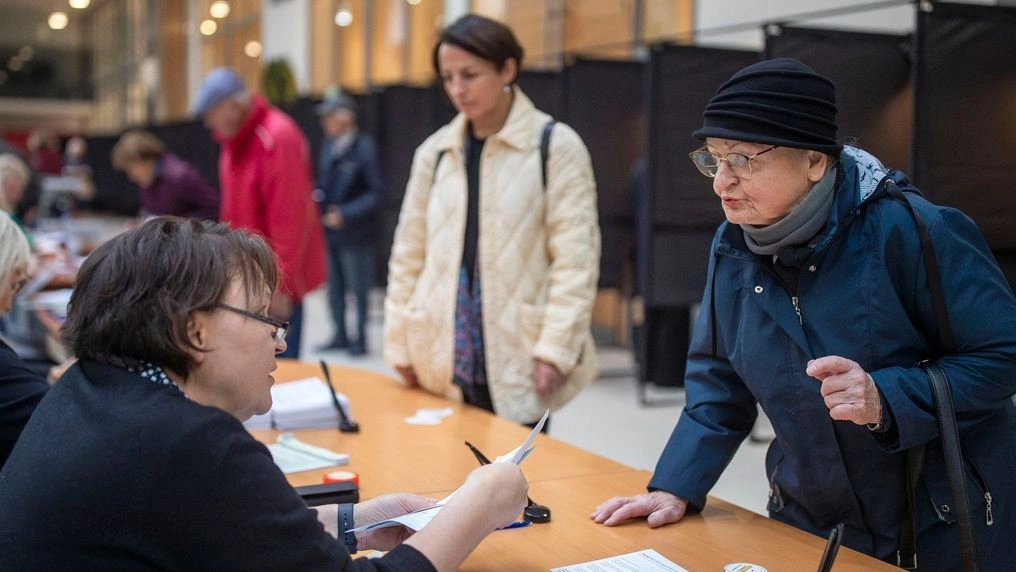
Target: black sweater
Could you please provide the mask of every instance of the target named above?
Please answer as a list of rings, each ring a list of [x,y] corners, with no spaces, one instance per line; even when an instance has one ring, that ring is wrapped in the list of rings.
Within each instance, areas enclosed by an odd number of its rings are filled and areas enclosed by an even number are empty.
[[[6,343],[0,341],[0,468],[3,467],[30,416],[50,387],[47,383],[30,369]]]
[[[3,570],[434,570],[424,556],[410,546],[401,545],[380,560],[351,559],[339,542],[326,532],[274,464],[267,449],[251,437],[237,420],[221,410],[193,403],[174,387],[159,385],[121,369],[85,361],[71,368],[38,407],[0,475],[0,560]]]

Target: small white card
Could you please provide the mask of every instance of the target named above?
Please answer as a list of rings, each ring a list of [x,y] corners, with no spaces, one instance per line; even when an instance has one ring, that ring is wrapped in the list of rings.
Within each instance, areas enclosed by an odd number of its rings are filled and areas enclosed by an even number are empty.
[[[551,569],[551,572],[689,572],[684,568],[679,566],[654,550],[648,549],[641,551],[579,564]]]

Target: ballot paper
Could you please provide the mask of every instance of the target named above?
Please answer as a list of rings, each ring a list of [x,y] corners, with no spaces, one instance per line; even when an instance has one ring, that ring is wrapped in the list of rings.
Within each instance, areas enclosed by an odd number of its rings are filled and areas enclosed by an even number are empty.
[[[679,566],[651,548],[637,552],[563,567],[553,568],[550,572],[689,572],[684,568]]]
[[[405,514],[401,516],[353,529],[350,532],[401,525],[416,531],[422,530],[456,493],[458,489],[436,503],[435,506]],[[549,415],[549,408],[544,415],[520,446],[496,458],[493,462],[498,463],[509,462],[518,465],[527,458],[534,448],[533,442],[542,429]]]
[[[313,377],[275,385],[271,388],[273,406],[267,414],[254,416],[243,424],[249,430],[272,428],[283,430],[329,427],[338,427],[339,417],[329,388],[325,381],[317,377]],[[350,418],[349,402],[344,394],[337,392],[335,397]]]
[[[284,433],[278,437],[277,442],[267,446],[277,466],[286,474],[348,464],[350,455],[343,453],[336,453],[327,449],[311,445],[300,440],[291,433]]]

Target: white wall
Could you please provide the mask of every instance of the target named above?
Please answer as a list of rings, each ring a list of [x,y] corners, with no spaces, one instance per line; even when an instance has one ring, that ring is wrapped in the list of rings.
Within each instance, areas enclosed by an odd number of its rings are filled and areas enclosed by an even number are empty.
[[[265,0],[262,9],[262,61],[266,62],[279,57],[287,58],[295,77],[299,93],[307,93],[310,88],[310,0]]]
[[[774,0],[768,1],[746,0],[698,0],[695,6],[695,29],[701,32],[696,39],[696,44],[701,45],[758,50],[764,48],[764,35],[760,26],[750,31],[734,33],[709,33],[710,29],[739,24],[783,20],[793,16],[874,3],[861,0]],[[825,27],[866,32],[907,33],[914,29],[915,6],[905,4],[855,14],[794,22],[787,22],[806,27]],[[996,4],[996,0],[965,0],[964,3],[985,4]]]

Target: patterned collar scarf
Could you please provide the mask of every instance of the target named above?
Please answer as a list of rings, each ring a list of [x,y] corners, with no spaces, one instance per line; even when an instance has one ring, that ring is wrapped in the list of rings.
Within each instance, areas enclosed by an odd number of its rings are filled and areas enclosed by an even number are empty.
[[[164,368],[154,363],[145,361],[142,361],[128,367],[127,370],[144,378],[147,380],[159,385],[171,386],[179,390],[180,389],[165,372]]]

